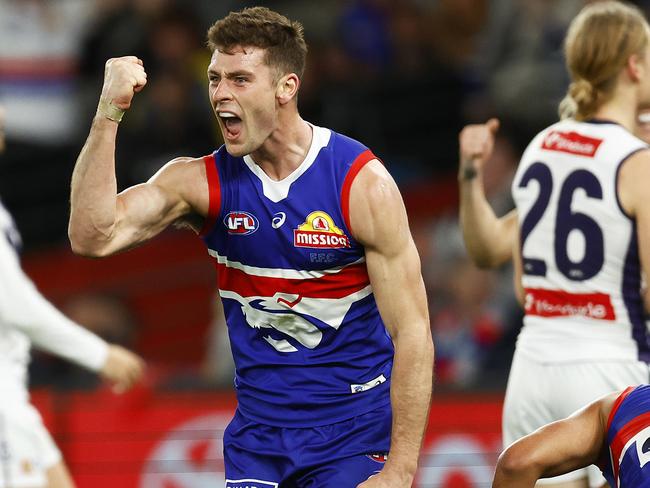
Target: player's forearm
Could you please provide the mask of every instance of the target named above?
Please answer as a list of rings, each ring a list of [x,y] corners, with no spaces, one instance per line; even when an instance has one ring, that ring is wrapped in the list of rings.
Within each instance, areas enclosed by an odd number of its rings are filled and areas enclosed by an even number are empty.
[[[433,380],[433,343],[428,332],[428,324],[423,324],[421,328],[422,333],[394,337],[395,352],[391,380],[391,401],[393,413],[393,420],[391,438],[391,446],[387,464],[384,469],[397,471],[410,483],[416,471],[419,454],[428,418]]]
[[[3,271],[0,280],[0,321],[4,326],[13,328],[22,332],[39,348],[96,371],[102,366],[106,358],[107,346],[103,340],[70,320],[66,317],[42,296],[16,262],[0,258],[0,267]]]
[[[487,268],[499,266],[511,258],[511,238],[508,234],[508,229],[496,215],[485,197],[480,178],[476,176],[472,179],[467,180],[461,179],[460,184],[460,222],[467,251],[472,259],[478,266]]]
[[[78,157],[73,173],[71,187],[71,209],[69,225],[69,237],[74,252],[86,255],[96,255],[100,253],[103,246],[110,237],[116,220],[117,210],[117,185],[115,173],[115,142],[118,123],[98,114],[93,121],[89,136]]]

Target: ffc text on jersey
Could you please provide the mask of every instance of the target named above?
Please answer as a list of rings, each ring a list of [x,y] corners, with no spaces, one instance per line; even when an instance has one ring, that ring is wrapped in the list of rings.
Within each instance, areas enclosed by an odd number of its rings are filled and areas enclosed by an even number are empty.
[[[302,248],[336,249],[350,247],[350,243],[348,238],[341,229],[336,226],[331,216],[325,212],[321,211],[314,211],[309,214],[303,224],[299,225],[297,229],[294,229],[294,246]]]
[[[244,211],[233,211],[226,215],[224,219],[224,223],[228,230],[228,233],[234,235],[248,235],[253,233],[258,229],[259,225],[258,219],[253,215]]]

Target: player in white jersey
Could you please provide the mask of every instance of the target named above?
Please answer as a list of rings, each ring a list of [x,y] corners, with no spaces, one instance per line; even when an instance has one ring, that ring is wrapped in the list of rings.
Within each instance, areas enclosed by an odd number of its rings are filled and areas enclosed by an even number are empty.
[[[59,451],[46,429],[37,410],[30,404],[27,386],[27,368],[31,345],[76,363],[98,373],[115,385],[114,389],[119,392],[128,389],[142,375],[143,363],[139,357],[120,346],[108,344],[86,329],[69,320],[44,298],[21,269],[17,249],[20,245],[20,237],[8,212],[0,201],[0,488],[71,488],[73,483]],[[0,111],[0,153],[4,146],[2,115]]]
[[[650,208],[644,201],[643,182],[650,178],[650,156],[646,143],[632,135],[639,110],[650,106],[650,60],[647,23],[639,11],[619,2],[605,2],[587,6],[570,26],[566,41],[567,63],[573,82],[561,107],[564,120],[542,131],[530,144],[523,157],[512,187],[517,210],[498,221],[483,196],[477,160],[491,151],[492,137],[499,124],[491,120],[483,129],[483,139],[475,138],[476,157],[462,158],[459,178],[461,183],[461,219],[469,251],[483,265],[494,266],[510,257],[508,236],[515,235],[515,280],[519,298],[526,309],[525,324],[518,340],[504,405],[504,445],[508,444],[551,421],[563,418],[596,398],[617,389],[648,381],[647,355],[649,351],[645,323],[641,272],[650,266]],[[545,482],[557,486],[586,486],[585,471],[578,471]],[[498,231],[504,237],[492,251],[484,246]],[[592,487],[605,483],[595,472],[589,472]]]

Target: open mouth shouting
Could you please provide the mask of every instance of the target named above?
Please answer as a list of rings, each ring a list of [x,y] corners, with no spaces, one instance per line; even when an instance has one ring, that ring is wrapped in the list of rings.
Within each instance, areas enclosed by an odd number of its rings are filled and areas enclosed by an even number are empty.
[[[230,141],[237,139],[241,132],[242,126],[242,120],[235,113],[227,111],[219,111],[218,114],[224,128],[224,138]]]

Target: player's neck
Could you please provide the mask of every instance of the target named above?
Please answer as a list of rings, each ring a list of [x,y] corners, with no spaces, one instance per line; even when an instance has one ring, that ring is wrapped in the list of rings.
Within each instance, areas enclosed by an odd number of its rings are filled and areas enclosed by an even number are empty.
[[[636,127],[637,105],[636,99],[627,93],[620,93],[606,102],[598,109],[594,115],[595,118],[600,119],[609,120],[617,123],[626,128],[629,132],[634,133]]]
[[[272,179],[278,181],[287,177],[300,166],[305,159],[312,142],[313,132],[311,125],[302,119],[299,115],[295,114],[290,121],[279,120],[278,126],[260,148],[250,155],[254,162]]]

